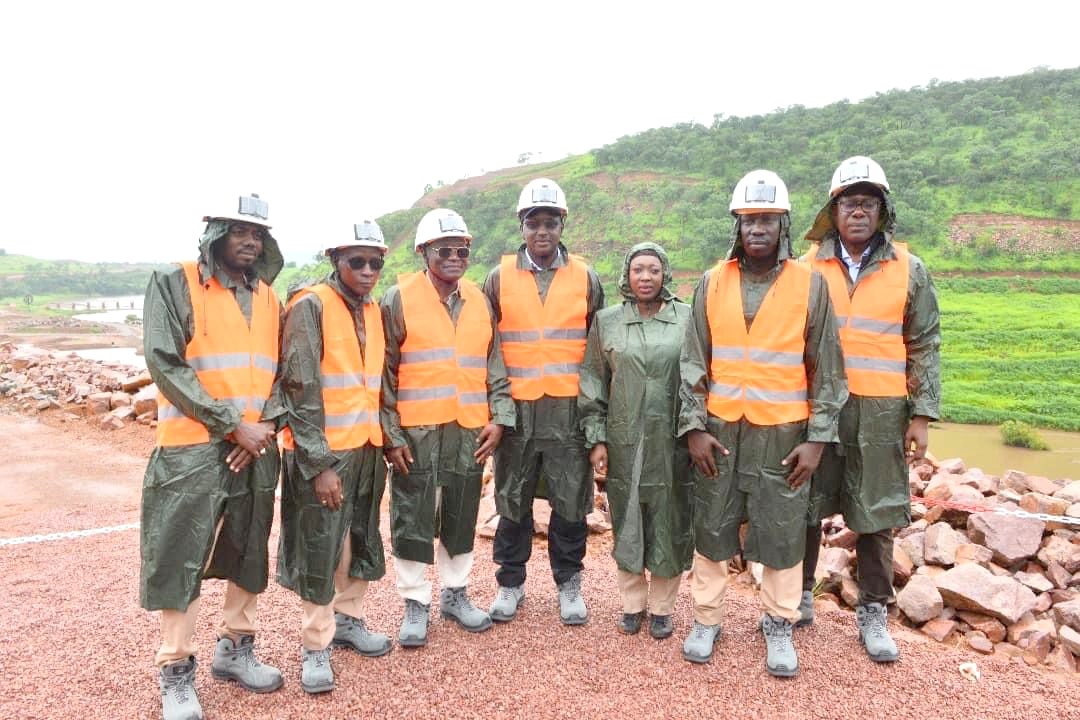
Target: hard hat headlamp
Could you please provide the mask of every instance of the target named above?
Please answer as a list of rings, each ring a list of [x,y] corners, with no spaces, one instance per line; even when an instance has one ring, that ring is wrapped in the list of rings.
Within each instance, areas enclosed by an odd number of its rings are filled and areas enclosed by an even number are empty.
[[[440,231],[444,233],[469,234],[462,218],[458,215],[454,214],[439,218]]]
[[[354,236],[357,241],[368,240],[375,240],[382,242],[381,234],[376,230],[376,226],[370,221],[365,221],[362,223],[354,224]]]
[[[558,204],[558,199],[557,189],[548,186],[532,187],[532,203],[545,203]]]
[[[869,164],[865,162],[853,162],[843,165],[840,169],[839,184],[845,185],[860,181],[869,181],[871,177]]]
[[[256,195],[251,196],[244,196],[239,198],[239,206],[238,211],[240,215],[245,215],[254,217],[266,222],[268,218],[268,204]]]
[[[775,203],[777,190],[775,185],[758,182],[760,183],[747,184],[745,188],[745,202],[758,202]]]

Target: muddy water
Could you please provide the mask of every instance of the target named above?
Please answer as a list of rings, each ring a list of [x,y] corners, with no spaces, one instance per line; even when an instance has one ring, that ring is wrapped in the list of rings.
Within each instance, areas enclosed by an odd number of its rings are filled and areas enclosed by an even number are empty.
[[[1052,479],[1080,479],[1080,433],[1040,429],[1039,433],[1052,449],[1048,451],[1036,451],[1005,446],[1002,442],[1000,432],[997,426],[934,423],[930,430],[930,450],[937,459],[962,457],[968,467],[978,467],[988,474],[1001,475],[1008,469],[1021,470],[1030,474],[1046,476]]]

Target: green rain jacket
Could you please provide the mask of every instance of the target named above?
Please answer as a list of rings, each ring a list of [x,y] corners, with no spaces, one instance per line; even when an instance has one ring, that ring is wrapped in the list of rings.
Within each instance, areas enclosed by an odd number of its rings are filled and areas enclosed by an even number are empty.
[[[256,594],[265,589],[268,577],[268,548],[280,462],[276,450],[255,460],[241,473],[231,473],[224,460],[235,445],[224,439],[241,421],[241,412],[227,402],[217,401],[206,392],[184,355],[194,332],[192,300],[182,268],[151,274],[144,301],[144,350],[147,367],[156,385],[175,407],[206,426],[212,439],[206,444],[154,448],[143,481],[140,538],[141,542],[140,603],[147,610],[171,609],[184,610],[199,595],[202,577],[225,578]],[[216,220],[208,223],[200,241],[199,273],[204,280],[214,277],[232,292],[249,323],[253,302],[273,302],[273,297],[262,297],[254,278],[237,285],[215,262],[213,245],[228,234],[228,222]],[[276,240],[267,232],[256,268],[257,277],[270,285],[284,264]],[[278,377],[260,419],[280,424],[286,413],[280,395]],[[215,529],[220,521],[222,525],[215,544]]]
[[[387,472],[382,448],[371,445],[337,452],[330,450],[326,437],[320,366],[323,354],[322,302],[316,294],[307,294],[288,310],[284,328],[281,383],[284,402],[289,412],[288,422],[294,438],[295,450],[285,450],[277,579],[280,584],[295,591],[304,600],[327,606],[334,596],[334,574],[341,557],[344,541],[351,544],[350,576],[372,581],[385,575],[385,560],[380,532],[380,505],[384,492]],[[358,297],[339,280],[335,271],[324,281],[342,297],[351,312],[362,358],[366,350],[366,329],[363,314],[364,305],[375,302],[371,296]],[[326,469],[333,469],[341,479],[344,502],[340,510],[330,510],[320,504],[314,492],[314,478]]]
[[[807,441],[828,443],[836,441],[836,420],[848,394],[836,323],[824,278],[818,273],[813,274],[806,322],[804,362],[807,371],[810,412],[809,420],[772,426],[755,426],[744,418],[732,423],[708,414],[706,404],[712,341],[706,310],[706,293],[711,270],[706,272],[696,288],[681,361],[681,409],[678,432],[680,438],[693,429],[708,431],[731,453],[715,457],[720,476],[708,479],[694,468],[694,529],[696,550],[713,561],[727,560],[740,550],[739,527],[744,522],[750,522],[743,549],[744,558],[778,569],[790,568],[802,561],[805,547],[805,522],[811,492],[809,481],[794,491],[787,484],[788,469],[780,463],[798,444]],[[739,257],[744,318],[732,316],[727,321],[746,323],[748,328],[786,261],[791,263],[790,220],[784,215],[777,266],[762,277],[754,277],[743,268],[738,220],[733,231],[733,244],[726,258]]]
[[[582,522],[593,506],[593,475],[581,430],[576,397],[552,397],[544,395],[540,399],[515,401],[517,421],[513,429],[505,434],[495,456],[496,505],[499,514],[519,523],[531,514],[533,497],[547,497],[557,515],[571,522]],[[536,267],[527,256],[524,243],[520,246],[517,255],[517,268],[531,271],[535,277],[541,302],[545,300],[557,270],[567,264],[568,250],[560,243],[557,255],[548,269]],[[593,269],[588,267],[588,280],[586,327],[590,328],[596,313],[604,308],[604,292],[599,278]],[[498,321],[502,318],[500,302],[500,268],[498,264],[488,273],[483,288]],[[545,453],[542,469],[534,463],[539,453]]]
[[[902,330],[907,353],[907,398],[880,398],[851,395],[840,414],[838,444],[827,447],[814,478],[809,521],[816,522],[829,515],[842,512],[849,527],[857,533],[871,533],[886,529],[907,526],[911,521],[907,463],[904,455],[903,438],[912,417],[918,415],[935,420],[939,418],[941,387],[940,354],[940,318],[936,292],[929,274],[922,260],[909,252],[909,278]],[[869,245],[870,252],[853,284],[845,268],[850,293],[861,279],[877,271],[882,260],[896,259],[893,237],[895,210],[891,197],[886,193],[885,211],[880,230]],[[840,258],[840,241],[832,219],[830,202],[823,207],[806,239],[820,243],[818,258]]]
[[[402,476],[391,470],[391,531],[393,554],[399,558],[432,564],[434,560],[433,539],[438,537],[450,556],[472,551],[482,483],[482,468],[474,458],[480,428],[463,428],[457,422],[402,428],[397,406],[398,372],[402,344],[406,339],[407,327],[398,286],[394,285],[386,291],[380,302],[386,339],[386,354],[382,387],[383,399],[380,415],[386,449],[408,445],[414,461],[407,476]],[[489,347],[487,367],[487,389],[491,422],[511,429],[514,424],[514,409],[495,322],[492,315],[492,342]],[[446,299],[447,311],[456,326],[464,301],[457,291]],[[438,509],[435,500],[436,487],[443,489]]]
[[[580,379],[579,412],[588,448],[604,442],[608,451],[607,492],[615,536],[613,555],[620,569],[639,575],[645,568],[658,577],[675,577],[690,567],[693,550],[691,505],[692,485],[686,438],[675,438],[679,414],[679,360],[691,308],[670,293],[671,271],[665,251],[657,244],[646,242],[635,245],[626,256],[619,286],[624,298],[623,305],[600,310],[591,327]],[[651,318],[641,318],[628,282],[630,260],[641,253],[656,253],[664,268],[663,305]]]

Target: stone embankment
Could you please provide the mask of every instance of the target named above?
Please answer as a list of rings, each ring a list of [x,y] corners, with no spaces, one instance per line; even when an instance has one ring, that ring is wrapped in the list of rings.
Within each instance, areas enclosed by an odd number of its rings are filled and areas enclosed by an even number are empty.
[[[893,561],[894,582],[898,590],[895,612],[900,621],[943,643],[967,645],[976,652],[1012,658],[1018,662],[1076,674],[1080,645],[1080,524],[1069,521],[1080,516],[1080,481],[1053,480],[1013,470],[998,478],[955,459],[938,462],[927,461],[911,469],[909,483],[913,497],[913,524],[897,532]],[[69,353],[50,352],[9,343],[0,345],[0,401],[25,413],[59,411],[68,419],[97,423],[105,428],[118,428],[129,422],[156,425],[156,390],[148,374],[117,364],[86,360]],[[819,610],[856,603],[858,595],[854,557],[855,533],[837,516],[824,521],[824,544],[817,569]],[[478,535],[491,538],[500,520],[495,507],[489,462],[477,525]],[[605,494],[596,493],[596,510],[587,518],[594,533],[610,533],[611,525]],[[551,510],[544,500],[534,504],[536,533],[545,535]],[[751,579],[755,573],[736,562],[736,569]],[[1008,514],[1017,510],[1029,515]]]

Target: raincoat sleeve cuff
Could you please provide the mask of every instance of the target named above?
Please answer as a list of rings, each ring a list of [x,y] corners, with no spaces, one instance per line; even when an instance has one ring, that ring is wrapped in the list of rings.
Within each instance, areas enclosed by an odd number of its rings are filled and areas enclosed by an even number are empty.
[[[807,442],[834,443],[839,442],[837,427],[836,422],[826,419],[819,419],[811,417],[807,430]]]
[[[938,402],[914,400],[911,413],[912,417],[917,416],[925,416],[931,421],[938,421],[940,418],[940,410]]]
[[[691,431],[696,430],[707,431],[706,423],[704,418],[696,416],[680,416],[678,424],[676,437],[682,437],[686,435]]]
[[[516,425],[516,411],[511,401],[508,408],[500,402],[497,407],[492,408],[491,423],[513,429]]]
[[[581,428],[585,437],[585,443],[588,448],[591,448],[598,444],[607,443],[606,432],[606,423],[602,420],[598,418],[587,418],[581,419]]]
[[[332,468],[336,463],[336,459],[332,453],[328,450],[317,452],[307,452],[298,447],[296,451],[296,464],[303,480],[309,482],[323,471]]]

